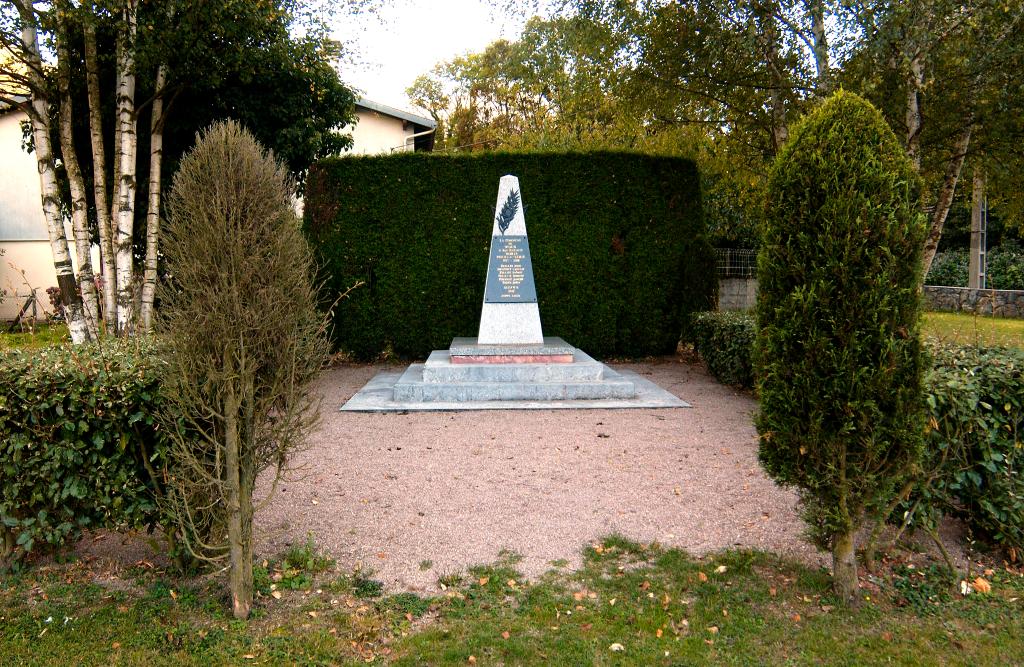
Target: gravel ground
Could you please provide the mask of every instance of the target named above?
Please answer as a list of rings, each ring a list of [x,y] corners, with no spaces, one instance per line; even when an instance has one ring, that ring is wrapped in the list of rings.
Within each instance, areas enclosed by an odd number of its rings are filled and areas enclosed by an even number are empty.
[[[257,516],[258,554],[275,554],[312,533],[319,545],[337,557],[340,566],[371,568],[390,589],[434,590],[438,576],[495,560],[504,549],[522,556],[518,567],[530,578],[549,570],[558,559],[577,566],[584,545],[614,531],[636,540],[681,547],[696,555],[735,546],[762,548],[818,565],[825,559],[799,537],[803,526],[795,510],[796,495],[770,482],[758,466],[756,436],[751,417],[756,404],[750,396],[718,384],[700,368],[670,357],[649,362],[618,365],[642,374],[695,406],[689,409],[581,410],[387,414],[340,413],[338,408],[383,366],[347,365],[328,370],[317,385],[324,398],[322,424],[269,505]]]

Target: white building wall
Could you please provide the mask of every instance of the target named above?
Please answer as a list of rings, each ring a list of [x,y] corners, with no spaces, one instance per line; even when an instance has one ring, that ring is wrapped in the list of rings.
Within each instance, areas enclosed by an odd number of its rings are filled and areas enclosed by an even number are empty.
[[[414,140],[405,140],[414,134],[412,123],[405,123],[400,119],[392,117],[367,109],[357,109],[356,114],[358,120],[354,127],[345,128],[351,131],[353,139],[353,148],[344,154],[362,155],[386,154],[391,152],[410,151],[414,150]],[[402,125],[409,125],[406,130]]]
[[[40,185],[35,157],[21,149],[22,137],[20,122],[26,119],[25,113],[10,112],[0,115],[0,250],[4,251],[0,259],[0,290],[5,293],[0,308],[0,321],[15,318],[30,291],[29,286],[36,288],[39,307],[49,309],[49,301],[44,290],[56,284],[56,277],[41,205]]]

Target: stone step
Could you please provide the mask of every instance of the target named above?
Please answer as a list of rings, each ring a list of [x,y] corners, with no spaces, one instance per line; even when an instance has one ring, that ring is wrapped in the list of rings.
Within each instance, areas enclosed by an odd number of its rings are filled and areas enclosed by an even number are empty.
[[[546,364],[542,363],[504,364],[484,363],[476,364],[452,363],[449,351],[435,349],[424,364],[423,381],[427,383],[493,382],[529,383],[534,382],[576,382],[601,380],[606,366],[581,351],[575,350],[572,363]]]
[[[531,382],[424,382],[424,364],[412,364],[394,386],[393,400],[407,402],[449,402],[523,400],[532,401],[622,399],[635,397],[636,391],[634,383],[613,370],[605,367],[602,373],[603,379],[587,381]]]

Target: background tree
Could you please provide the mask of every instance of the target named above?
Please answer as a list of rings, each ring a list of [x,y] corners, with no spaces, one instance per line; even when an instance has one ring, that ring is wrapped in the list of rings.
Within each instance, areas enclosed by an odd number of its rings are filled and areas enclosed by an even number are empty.
[[[336,130],[352,120],[354,95],[342,85],[334,68],[341,47],[328,39],[323,3],[297,0],[235,0],[218,4],[193,0],[160,0],[143,3],[125,0],[79,3],[54,0],[46,3],[27,3],[30,17],[57,59],[53,69],[41,61],[39,85],[32,92],[60,134],[53,133],[54,159],[64,167],[55,171],[76,228],[76,239],[99,238],[102,262],[104,318],[122,332],[151,325],[157,280],[161,191],[181,155],[192,145],[196,131],[218,118],[233,117],[244,121],[286,160],[299,181],[313,159],[341,151],[351,140]],[[1,9],[0,40],[19,48],[22,17]],[[79,275],[86,313],[98,310],[89,292],[93,281]],[[360,9],[370,3],[356,0],[338,5],[344,11]],[[136,263],[143,257],[141,289]]]
[[[842,601],[854,601],[857,585],[854,536],[869,505],[886,496],[920,458],[923,432],[922,354],[918,331],[920,312],[920,259],[926,230],[920,208],[921,183],[904,149],[878,111],[861,98],[841,91],[795,126],[771,173],[760,255],[755,367],[761,407],[757,420],[762,465],[777,482],[798,488],[811,535],[819,546],[832,550],[835,591]]]
[[[254,484],[260,472],[272,467],[276,484],[290,457],[317,420],[318,404],[308,390],[329,354],[325,319],[317,312],[312,257],[292,207],[293,185],[286,168],[235,121],[214,124],[181,162],[169,197],[167,234],[164,249],[173,285],[165,294],[159,328],[167,345],[169,368],[165,381],[168,407],[164,419],[173,440],[167,501],[180,526],[180,535],[192,555],[207,560],[229,559],[233,614],[246,619],[252,604]],[[226,527],[226,533],[210,527]]]

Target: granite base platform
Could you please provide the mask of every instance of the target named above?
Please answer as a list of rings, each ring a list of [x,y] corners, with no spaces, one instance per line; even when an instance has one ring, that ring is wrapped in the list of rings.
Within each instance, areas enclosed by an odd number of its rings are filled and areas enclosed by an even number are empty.
[[[472,338],[455,338],[448,350],[435,350],[424,363],[413,363],[402,373],[381,373],[367,384],[340,409],[347,411],[426,411],[504,409],[633,408],[690,407],[684,401],[634,373],[612,369],[559,338],[551,337],[538,344],[514,345],[482,345]]]

